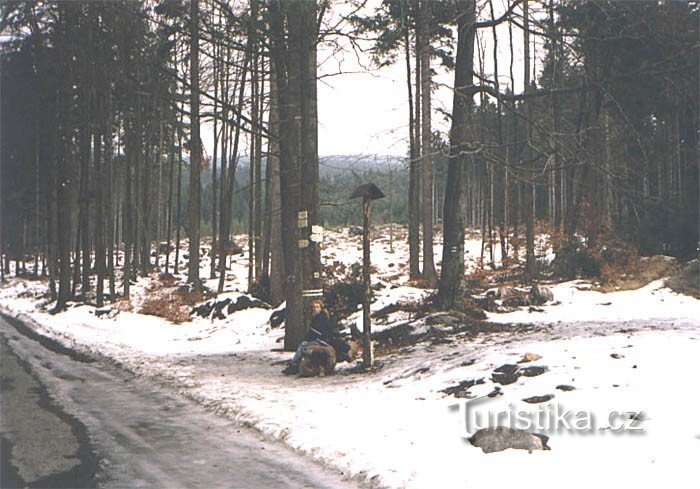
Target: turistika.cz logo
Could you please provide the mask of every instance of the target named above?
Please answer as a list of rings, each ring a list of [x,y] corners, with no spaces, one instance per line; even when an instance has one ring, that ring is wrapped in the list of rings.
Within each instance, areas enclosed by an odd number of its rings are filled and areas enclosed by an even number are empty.
[[[565,431],[570,431],[583,433],[604,432],[608,431],[614,433],[641,433],[645,431],[642,423],[645,418],[643,411],[612,410],[607,413],[600,414],[585,410],[567,409],[556,403],[540,404],[537,409],[529,411],[518,409],[512,404],[501,410],[489,410],[484,406],[490,398],[485,397],[469,400],[460,400],[456,403],[451,405],[451,408],[459,407],[460,437],[469,438],[480,429],[497,426],[502,426],[534,432],[548,434]]]

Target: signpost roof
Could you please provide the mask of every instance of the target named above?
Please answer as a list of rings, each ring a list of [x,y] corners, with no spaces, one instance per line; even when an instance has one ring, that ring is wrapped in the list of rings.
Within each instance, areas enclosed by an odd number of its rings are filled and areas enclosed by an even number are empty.
[[[358,186],[350,197],[350,199],[361,198],[371,200],[376,200],[385,197],[384,193],[373,183],[369,183]]]

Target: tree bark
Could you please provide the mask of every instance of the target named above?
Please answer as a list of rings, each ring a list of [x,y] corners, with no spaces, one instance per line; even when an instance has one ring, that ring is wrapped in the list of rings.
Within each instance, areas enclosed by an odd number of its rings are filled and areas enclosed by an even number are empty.
[[[437,275],[434,264],[433,241],[433,207],[432,170],[431,154],[432,148],[431,141],[432,137],[431,120],[431,81],[430,58],[430,31],[431,19],[430,0],[420,0],[419,14],[421,19],[419,24],[421,71],[421,100],[422,168],[421,176],[422,184],[422,214],[423,236],[423,278],[429,288],[434,288],[437,283]]]
[[[277,88],[276,69],[273,60],[271,64],[270,89],[270,120],[269,124],[271,136],[269,142],[269,148],[268,155],[270,171],[270,206],[268,211],[270,218],[270,297],[272,304],[276,305],[282,302],[285,296],[285,290],[284,283],[286,275],[284,260],[284,252],[282,240],[282,225],[281,216],[282,212],[280,180],[279,141],[280,134],[279,107],[279,92]]]
[[[526,231],[526,273],[530,278],[534,278],[536,274],[536,268],[535,245],[534,241],[535,233],[535,213],[534,209],[535,201],[535,172],[530,162],[528,172],[531,182],[525,183],[524,198],[524,204]],[[523,18],[524,28],[523,32],[524,62],[524,93],[530,92],[530,44],[529,21],[529,0],[523,0]],[[526,115],[527,120],[525,124],[526,134],[526,144],[523,158],[526,162],[530,160],[532,143],[532,104],[527,98],[524,102]]]
[[[199,271],[200,226],[201,184],[200,180],[201,164],[201,153],[199,103],[200,90],[199,79],[199,0],[191,0],[190,21],[190,75],[191,79],[190,114],[190,177],[189,186],[190,190],[189,197],[189,236],[188,281],[197,289],[201,287]]]
[[[473,65],[476,12],[474,0],[460,0],[457,4],[459,15],[457,20],[458,34],[453,102],[453,110],[450,134],[450,150],[443,217],[444,239],[442,263],[438,294],[441,305],[446,309],[453,308],[462,300],[464,293],[464,222],[463,203],[465,196],[465,187],[463,183],[463,169],[469,158],[465,153],[469,139],[469,129],[474,94],[473,75]]]
[[[413,88],[411,72],[410,29],[406,5],[402,2],[402,7],[404,27],[404,40],[407,90],[409,110],[409,190],[408,194],[409,208],[408,234],[409,254],[409,276],[413,281],[420,276],[420,266],[419,262],[420,252],[419,230],[420,224],[419,217],[419,205],[420,207],[418,180],[419,173],[418,168],[418,144],[416,140]]]

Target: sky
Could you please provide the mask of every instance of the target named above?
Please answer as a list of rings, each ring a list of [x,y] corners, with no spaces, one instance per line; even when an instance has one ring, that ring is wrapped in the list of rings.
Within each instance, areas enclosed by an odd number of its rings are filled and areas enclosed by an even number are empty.
[[[318,86],[319,130],[319,156],[338,154],[371,154],[405,156],[408,151],[408,104],[405,69],[405,58],[399,57],[396,64],[379,69],[372,67],[369,54],[357,55],[349,49],[339,56],[333,56],[327,46],[321,45],[319,49],[319,72],[321,76],[342,71],[343,74],[320,78]],[[449,123],[442,113],[451,113],[452,101],[453,72],[442,68],[437,60],[433,60],[431,66],[436,74],[433,81],[438,85],[432,93],[432,113],[433,129],[448,135]],[[509,72],[510,58],[507,23],[497,28],[499,77],[502,86],[510,83]],[[515,91],[522,90],[523,63],[522,36],[517,27],[513,29],[514,49],[514,69],[516,80]],[[490,28],[479,30],[485,62],[485,74],[493,79],[492,32]],[[478,21],[492,18],[486,2],[477,1]],[[504,12],[509,4],[508,0],[494,0],[494,11],[496,18]],[[533,38],[533,52],[538,51],[538,58],[534,63],[536,71],[541,63],[541,41]],[[344,3],[336,3],[336,7],[330,14],[337,17],[343,13]],[[370,1],[366,10],[374,8],[380,1]],[[478,57],[475,53],[475,70],[478,66]],[[522,11],[517,8],[516,15]],[[439,8],[439,1],[434,5]]]
[[[379,155],[405,156],[408,151],[408,105],[404,57],[399,57],[396,64],[378,69],[372,65],[369,53],[354,53],[347,42],[339,41],[341,47],[346,48],[340,52],[325,44],[320,44],[318,55],[319,62],[318,101],[319,125],[319,156],[368,154]],[[436,74],[434,81],[437,85],[432,95],[433,119],[433,130],[448,134],[449,123],[441,112],[451,113],[452,99],[453,73],[439,66],[439,61],[433,60],[431,65]],[[502,87],[509,83],[510,54],[508,47],[508,27],[504,24],[498,27],[498,60],[500,79]],[[513,36],[516,47],[514,65],[516,80],[516,92],[522,90],[522,36],[518,29],[514,28]],[[493,70],[491,29],[480,29],[479,33],[485,54],[485,74],[492,78]],[[332,22],[348,10],[348,4],[340,0],[335,0],[329,13]],[[495,16],[501,15],[507,7],[509,0],[494,0]],[[208,151],[212,143],[211,128],[204,128],[203,140]],[[486,9],[478,12],[478,20],[490,19],[490,11]],[[364,11],[371,11],[381,0],[371,0]],[[486,2],[478,1],[477,6],[484,9]],[[475,54],[475,70],[479,65]],[[365,43],[362,48],[369,48],[371,44]],[[541,52],[541,46],[535,46],[536,51]],[[536,59],[535,68],[541,63]]]

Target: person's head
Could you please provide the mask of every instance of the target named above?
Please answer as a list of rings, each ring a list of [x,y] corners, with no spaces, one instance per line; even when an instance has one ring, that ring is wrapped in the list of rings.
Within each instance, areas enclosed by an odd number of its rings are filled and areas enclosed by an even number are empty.
[[[313,316],[315,316],[319,314],[324,310],[323,303],[321,300],[314,300],[311,305],[311,311]]]

